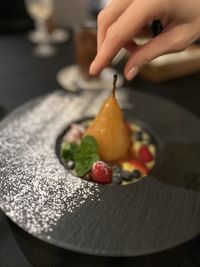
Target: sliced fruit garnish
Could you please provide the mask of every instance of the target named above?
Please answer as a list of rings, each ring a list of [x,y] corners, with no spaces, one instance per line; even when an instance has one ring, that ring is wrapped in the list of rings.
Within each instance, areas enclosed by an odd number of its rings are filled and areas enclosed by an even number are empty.
[[[148,172],[148,170],[146,166],[142,163],[136,160],[132,159],[128,160],[123,162],[121,162],[121,165],[123,169],[123,170],[127,171],[132,172],[135,170],[139,170],[142,173],[146,175]]]
[[[150,151],[149,150],[147,146],[143,145],[143,147],[142,145],[138,152],[138,156],[139,160],[143,162],[144,163],[146,163],[152,161],[154,158]]]

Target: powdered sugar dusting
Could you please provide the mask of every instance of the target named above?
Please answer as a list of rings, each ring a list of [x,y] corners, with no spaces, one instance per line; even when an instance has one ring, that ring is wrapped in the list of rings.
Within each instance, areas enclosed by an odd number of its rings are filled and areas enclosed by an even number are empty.
[[[99,190],[97,184],[88,182],[74,176],[67,171],[60,163],[55,151],[55,146],[57,138],[70,121],[76,120],[84,116],[90,116],[96,113],[110,91],[103,91],[91,93],[84,92],[81,96],[67,95],[59,91],[55,92],[31,104],[27,107],[20,109],[6,119],[0,126],[0,208],[15,222],[24,229],[30,233],[40,236],[46,235],[47,239],[51,239],[51,232],[65,213],[71,213],[76,209],[80,208],[86,201],[100,201],[98,194]],[[122,98],[124,101],[124,96],[122,93]]]
[[[98,200],[98,185],[80,179],[68,173],[60,163],[55,152],[55,144],[58,136],[66,126],[70,122],[91,113],[88,104],[92,101],[92,94],[83,97],[67,96],[60,92],[55,92],[39,101],[28,111],[25,109],[12,115],[1,124],[0,133],[0,206],[9,217],[28,232],[39,236],[46,232],[48,239],[51,238],[51,233],[63,214],[67,212],[71,213],[82,205],[87,200]],[[102,101],[100,97],[99,101]]]

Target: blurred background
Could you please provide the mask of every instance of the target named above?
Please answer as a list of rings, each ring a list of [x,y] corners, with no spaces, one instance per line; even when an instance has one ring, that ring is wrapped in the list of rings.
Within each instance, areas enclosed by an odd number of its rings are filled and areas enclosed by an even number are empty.
[[[52,91],[58,88],[79,95],[82,90],[94,90],[110,88],[113,74],[118,72],[118,87],[128,86],[141,91],[162,96],[176,102],[189,109],[200,117],[199,101],[200,61],[200,48],[198,43],[194,44],[185,51],[179,53],[163,56],[151,62],[142,68],[138,76],[132,81],[127,83],[123,76],[123,68],[127,59],[128,55],[126,51],[122,49],[113,61],[111,67],[107,69],[97,77],[91,77],[89,74],[89,67],[96,53],[96,36],[97,32],[96,25],[96,19],[99,12],[106,4],[108,0],[0,0],[0,7],[0,111],[1,117],[23,103],[32,98]],[[149,29],[150,37],[141,36],[134,39],[139,44],[145,43],[157,33],[159,33],[159,29],[151,26]]]
[[[105,1],[97,0],[77,0],[73,1],[61,0],[56,0],[54,3],[53,17],[56,25],[60,27],[71,27],[75,24],[81,23],[91,17],[91,12],[95,16],[98,11]],[[26,31],[32,29],[34,25],[27,11],[26,5],[26,1],[22,0],[0,0],[0,33],[2,34],[16,32],[21,32]]]

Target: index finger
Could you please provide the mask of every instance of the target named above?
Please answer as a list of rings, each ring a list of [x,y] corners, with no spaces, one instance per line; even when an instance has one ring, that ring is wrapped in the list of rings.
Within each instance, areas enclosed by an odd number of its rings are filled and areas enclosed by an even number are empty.
[[[90,70],[91,75],[96,75],[102,71],[105,67],[109,65],[112,60],[122,47],[134,37],[146,23],[150,20],[149,15],[149,10],[147,6],[145,7],[140,3],[138,3],[142,1],[136,1],[131,4],[126,10],[118,19],[118,20],[111,25],[107,31],[106,36],[102,44],[101,48],[98,52],[95,59],[92,64]]]
[[[118,0],[114,0],[101,11],[98,16],[98,32],[97,37],[98,51],[99,51],[104,40],[106,35],[107,30],[109,27],[111,25],[116,21],[121,14],[125,11],[128,6],[133,0],[122,0],[124,1]]]

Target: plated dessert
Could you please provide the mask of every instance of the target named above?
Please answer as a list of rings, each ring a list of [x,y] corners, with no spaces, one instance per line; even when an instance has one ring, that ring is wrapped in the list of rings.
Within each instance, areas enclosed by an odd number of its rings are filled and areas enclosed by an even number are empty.
[[[67,169],[75,175],[85,180],[102,184],[109,184],[126,185],[137,181],[146,176],[155,164],[156,158],[156,145],[150,133],[140,125],[132,121],[130,122],[125,120],[121,109],[116,98],[116,89],[117,75],[114,76],[112,93],[105,101],[95,119],[85,119],[78,123],[72,123],[68,128],[63,136],[60,148],[60,153],[61,161]]]
[[[96,108],[110,92],[103,90],[89,93],[85,91],[79,97],[61,91],[57,91],[26,104],[7,117],[0,125],[0,208],[10,219],[28,233],[48,243],[74,252],[83,253],[88,256],[90,262],[91,256],[99,256],[107,262],[108,257],[135,257],[163,252],[169,257],[168,251],[190,240],[199,235],[200,208],[199,179],[200,168],[199,164],[200,154],[200,126],[198,118],[175,104],[170,102],[165,99],[130,88],[123,88],[121,92],[117,90],[116,95],[120,105],[125,108],[122,117],[124,124],[127,120],[130,126],[134,126],[131,136],[127,154],[132,155],[131,159],[145,165],[148,170],[148,178],[132,179],[139,182],[126,186],[113,185],[115,174],[112,167],[116,165],[123,171],[121,162],[130,158],[111,161],[101,157],[98,138],[90,135],[89,140],[95,139],[96,146],[91,146],[86,134],[96,119],[89,119],[92,114],[100,114]],[[103,161],[112,171],[112,181],[104,186],[94,182],[94,178],[91,174],[94,160]],[[64,139],[68,147],[76,147],[79,152],[71,155],[74,160],[62,159],[62,163],[71,171],[66,170],[59,160]],[[155,158],[151,162],[140,158],[142,153],[138,151],[144,144]],[[71,123],[74,122],[83,128],[79,136],[72,141],[67,136],[73,128],[78,128]],[[112,130],[117,120],[112,114],[111,120],[106,129]],[[78,177],[78,171],[86,171],[85,167],[89,168],[86,174]],[[112,132],[113,139],[105,139],[117,142],[119,138]],[[93,157],[88,157],[91,161],[82,156],[90,153]],[[84,180],[87,173],[89,177],[89,182]],[[130,152],[134,145],[136,154]],[[156,163],[155,167],[151,170],[150,164]],[[151,147],[157,149],[154,154]],[[82,154],[83,149],[89,151]],[[123,178],[121,184],[126,184]],[[72,167],[66,165],[74,163]],[[71,137],[76,137],[74,132]],[[83,113],[86,119],[82,119]],[[70,149],[66,149],[67,155]],[[81,122],[76,120],[80,118]]]

